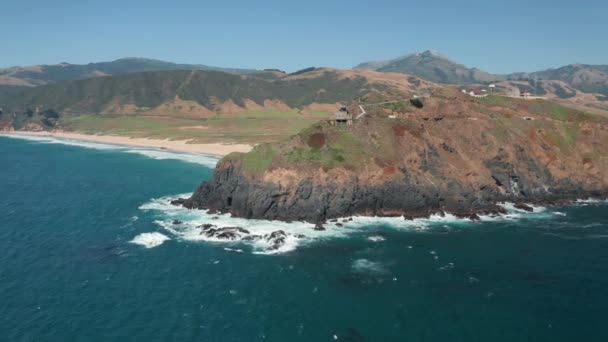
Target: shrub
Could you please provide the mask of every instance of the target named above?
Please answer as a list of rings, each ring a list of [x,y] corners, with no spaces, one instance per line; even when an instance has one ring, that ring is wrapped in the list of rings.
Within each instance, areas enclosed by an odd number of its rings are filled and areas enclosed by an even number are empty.
[[[410,102],[414,107],[419,108],[423,108],[424,105],[422,101],[418,98],[413,98],[409,100],[411,101]]]
[[[54,110],[52,109],[49,109],[42,111],[40,114],[44,116],[46,118],[52,118],[56,119],[59,118],[59,114]]]

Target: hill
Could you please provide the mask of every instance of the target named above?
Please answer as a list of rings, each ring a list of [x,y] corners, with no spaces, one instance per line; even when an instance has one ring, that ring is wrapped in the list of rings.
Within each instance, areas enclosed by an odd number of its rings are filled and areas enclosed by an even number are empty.
[[[525,100],[494,96],[474,98],[449,88],[436,88],[431,97],[425,99],[422,109],[406,102],[400,106],[388,108],[377,107],[351,126],[334,126],[322,121],[279,143],[258,145],[251,153],[227,155],[218,165],[212,179],[201,184],[192,197],[174,202],[190,208],[198,208],[231,213],[238,217],[320,223],[328,220],[355,215],[416,217],[447,213],[478,219],[479,214],[496,214],[504,210],[496,203],[506,201],[520,203],[551,203],[589,197],[605,197],[608,192],[608,152],[604,147],[608,141],[608,120],[542,100]]]
[[[410,54],[391,60],[369,62],[360,64],[353,69],[359,69],[372,70],[382,72],[388,72],[401,73],[413,75],[435,83],[454,84],[485,83],[494,81],[498,77],[475,68],[469,68],[453,61],[447,57],[435,51],[429,50]]]
[[[547,84],[557,81],[562,82],[580,92],[591,94],[599,94],[603,96],[608,96],[608,65],[597,65],[575,64],[568,65],[558,68],[529,73],[518,72],[505,75],[492,74],[475,68],[469,68],[437,52],[428,50],[423,52],[412,53],[392,60],[367,62],[358,65],[353,69],[361,69],[388,72],[411,74],[432,82],[447,84],[485,84],[503,81],[530,82],[534,80],[549,81]]]
[[[229,141],[246,142],[272,141],[292,134],[338,108],[341,103],[349,103],[369,94],[377,93],[400,98],[427,91],[432,88],[431,84],[410,76],[362,71],[346,71],[327,68],[311,68],[288,75],[275,69],[248,75],[240,75],[216,71],[198,70],[186,70],[138,73],[65,82],[32,88],[17,94],[0,96],[0,128],[6,129],[47,130],[58,129],[83,131],[92,133],[134,135],[144,133],[157,137],[161,132],[172,138],[198,138],[210,140],[229,137]]]
[[[506,75],[507,79],[513,80],[526,79],[555,80],[564,82],[578,90],[587,93],[596,93],[604,95],[608,95],[608,65],[597,65],[571,64],[559,68],[529,73],[517,73]]]
[[[152,59],[140,58],[124,58],[109,62],[90,63],[85,65],[63,63],[55,65],[41,65],[21,67],[17,66],[3,69],[0,69],[0,92],[8,93],[28,87],[32,87],[66,81],[83,79],[103,76],[120,75],[131,73],[150,71],[189,70],[212,70],[239,73],[250,73],[256,70],[221,68],[195,64],[179,64]]]

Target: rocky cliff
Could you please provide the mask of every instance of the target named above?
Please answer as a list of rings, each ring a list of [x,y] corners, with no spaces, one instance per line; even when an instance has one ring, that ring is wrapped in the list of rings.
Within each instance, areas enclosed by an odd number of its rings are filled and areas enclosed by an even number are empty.
[[[496,202],[544,203],[590,197],[607,197],[608,190],[608,123],[605,119],[573,110],[542,100],[529,101],[499,97],[477,99],[443,88],[425,101],[424,109],[404,105],[396,113],[394,108],[377,109],[351,126],[336,127],[322,122],[279,144],[257,146],[251,153],[229,155],[218,164],[212,179],[202,184],[191,198],[179,202],[187,207],[229,212],[237,216],[250,218],[320,222],[334,218],[356,215],[398,216],[415,217],[444,212],[475,218],[479,213],[495,213],[501,210]]]

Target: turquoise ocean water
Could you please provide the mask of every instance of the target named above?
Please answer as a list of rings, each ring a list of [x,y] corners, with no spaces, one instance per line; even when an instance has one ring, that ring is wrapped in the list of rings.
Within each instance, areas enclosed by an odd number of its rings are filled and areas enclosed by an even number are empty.
[[[60,144],[50,140],[34,141],[0,137],[0,341],[511,341],[608,341],[608,207],[607,203],[590,201],[567,207],[539,208],[531,215],[512,210],[510,217],[474,223],[443,218],[416,221],[356,219],[344,227],[329,226],[328,232],[313,232],[308,225],[241,221],[173,208],[165,203],[174,195],[191,192],[201,181],[211,176],[212,158],[89,144]],[[238,224],[263,233],[281,229],[307,236],[291,240],[278,251],[256,243],[203,241],[194,226],[201,223]],[[172,225],[174,219],[184,220],[185,227]]]

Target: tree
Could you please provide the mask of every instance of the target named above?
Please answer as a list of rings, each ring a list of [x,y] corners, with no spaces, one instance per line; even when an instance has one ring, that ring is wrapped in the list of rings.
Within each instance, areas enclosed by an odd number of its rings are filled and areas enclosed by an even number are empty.
[[[410,102],[414,107],[419,108],[423,108],[424,105],[420,98],[413,98],[409,100],[411,101]]]

